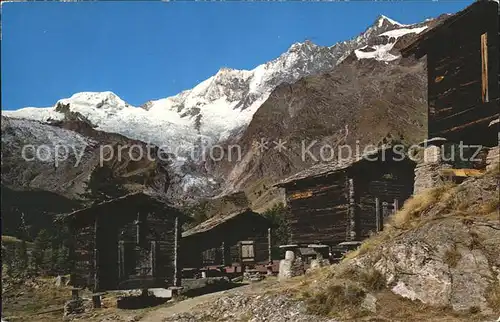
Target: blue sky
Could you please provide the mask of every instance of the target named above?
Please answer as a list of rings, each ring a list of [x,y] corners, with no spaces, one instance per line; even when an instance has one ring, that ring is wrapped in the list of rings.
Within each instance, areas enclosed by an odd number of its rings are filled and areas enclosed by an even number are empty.
[[[309,39],[320,45],[330,45],[357,35],[362,32],[381,14],[406,24],[419,22],[427,18],[458,11],[473,1],[361,2],[314,3],[294,2],[136,2],[101,1],[69,3],[45,2],[3,3],[2,8],[2,37],[1,56],[2,109],[15,109],[27,106],[53,106],[57,100],[82,91],[112,91],[131,104],[138,106],[151,99],[166,97],[190,88],[214,74],[222,67],[249,69],[277,57],[293,43]]]

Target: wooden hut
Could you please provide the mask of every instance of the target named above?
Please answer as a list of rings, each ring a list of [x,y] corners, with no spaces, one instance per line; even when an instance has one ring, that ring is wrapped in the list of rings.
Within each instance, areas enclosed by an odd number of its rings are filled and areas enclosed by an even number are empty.
[[[450,17],[434,28],[424,33],[414,42],[402,51],[402,55],[406,57],[414,55],[417,59],[427,55],[428,83],[428,138],[444,138],[452,142],[479,145],[490,147],[498,145],[498,123],[494,120],[499,118],[499,99],[500,95],[499,82],[499,56],[499,18],[500,14],[498,1],[478,0],[465,9]]]
[[[381,150],[370,157],[342,163],[319,164],[296,174],[276,185],[285,189],[286,199],[291,237],[290,245],[324,244],[332,246],[344,241],[362,240],[372,233],[382,229],[384,220],[388,216],[412,194],[414,175],[414,162],[406,158],[400,161],[394,154],[393,150]]]
[[[74,237],[71,253],[74,259],[74,266],[71,272],[72,285],[88,288],[95,292],[109,290],[164,288],[171,286],[180,286],[181,270],[179,263],[179,251],[182,222],[185,218],[180,211],[159,197],[147,193],[141,192],[131,194],[95,205],[63,216],[62,220],[67,223]]]
[[[213,217],[190,229],[182,234],[183,266],[190,268],[205,268],[213,266],[223,267],[230,266],[240,266],[251,265],[259,263],[267,263],[270,259],[270,244],[271,224],[266,218],[250,209],[244,209],[225,215]]]

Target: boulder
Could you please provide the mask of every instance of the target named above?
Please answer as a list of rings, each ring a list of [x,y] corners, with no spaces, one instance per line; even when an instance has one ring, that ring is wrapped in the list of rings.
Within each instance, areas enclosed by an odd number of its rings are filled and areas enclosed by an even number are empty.
[[[296,257],[298,258],[291,259],[287,259],[281,260],[279,264],[279,268],[278,279],[282,280],[305,274],[304,273],[304,270],[302,260],[300,257]]]
[[[479,310],[487,314],[493,313],[489,297],[490,289],[500,289],[497,268],[500,264],[500,224],[496,222],[465,220],[454,217],[450,217],[436,221],[431,221],[394,239],[380,245],[376,251],[370,252],[355,259],[349,264],[368,269],[373,267],[383,274],[386,278],[388,285],[394,293],[412,300],[417,300],[433,306],[450,307],[457,311],[464,311]]]
[[[77,298],[79,299],[74,299],[66,302],[64,305],[64,317],[67,317],[71,315],[82,314],[86,312],[91,310],[92,304],[90,300],[82,298]]]
[[[369,293],[367,293],[361,305],[362,308],[370,312],[375,313],[376,313],[377,307],[377,299],[373,294]]]

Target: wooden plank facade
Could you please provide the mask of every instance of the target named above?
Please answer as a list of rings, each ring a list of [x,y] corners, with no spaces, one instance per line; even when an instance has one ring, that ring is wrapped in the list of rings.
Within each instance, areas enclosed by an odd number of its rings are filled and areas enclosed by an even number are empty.
[[[260,214],[254,212],[249,209],[245,209],[226,215],[213,217],[195,227],[184,232],[182,236],[181,246],[183,251],[182,256],[182,266],[188,268],[203,268],[213,266],[230,266],[247,264],[268,263],[270,256],[270,247],[269,247],[271,228],[270,222]]]
[[[308,169],[281,182],[278,186],[285,188],[288,211],[288,223],[290,227],[291,239],[291,244],[303,245],[320,243],[332,246],[344,241],[362,240],[383,227],[384,217],[388,217],[392,212],[395,205],[402,205],[405,200],[411,196],[413,190],[414,172],[414,164],[411,160],[396,161],[390,151],[386,151],[386,156],[375,161],[370,161],[363,159],[344,166],[322,164]]]
[[[500,49],[499,6],[497,1],[481,0],[474,3],[462,11],[448,18],[444,22],[420,36],[416,41],[402,51],[403,56],[415,55],[417,59],[427,55],[428,81],[428,138],[441,137],[454,142],[462,141],[467,144],[475,144],[489,147],[498,145],[497,127],[493,128],[488,126],[491,122],[499,117],[500,79]]]
[[[71,274],[72,285],[89,288],[94,291],[158,288],[165,288],[171,286],[180,286],[181,271],[179,260],[179,254],[181,230],[182,223],[185,218],[180,211],[159,198],[143,193],[135,193],[129,195],[101,203],[91,207],[76,211],[63,217],[64,221],[68,224],[74,237],[71,249],[74,265]]]

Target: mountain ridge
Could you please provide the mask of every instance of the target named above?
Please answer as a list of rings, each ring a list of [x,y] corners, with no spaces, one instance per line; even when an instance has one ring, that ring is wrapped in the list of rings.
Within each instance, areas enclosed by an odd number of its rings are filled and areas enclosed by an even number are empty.
[[[131,139],[155,145],[175,157],[171,165],[176,176],[184,178],[178,191],[189,191],[192,187],[199,191],[209,191],[227,179],[227,171],[214,171],[213,165],[205,160],[197,160],[194,154],[214,146],[238,141],[243,138],[254,118],[256,113],[278,87],[293,84],[307,77],[331,72],[343,64],[370,65],[364,62],[374,60],[386,64],[393,64],[399,60],[397,46],[403,38],[415,36],[427,29],[433,20],[411,25],[404,25],[384,16],[380,17],[361,34],[346,41],[323,47],[308,41],[292,44],[287,51],[275,59],[260,65],[252,70],[238,70],[226,67],[221,69],[213,76],[200,83],[191,89],[170,97],[149,101],[139,107],[132,106],[112,92],[82,92],[58,101],[53,108],[26,108],[14,111],[2,111],[2,115],[12,118],[24,118],[55,125],[69,121],[78,120],[99,131],[118,134]],[[361,57],[359,50],[367,57]],[[265,127],[268,122],[258,125]],[[221,191],[213,191],[215,195]]]

